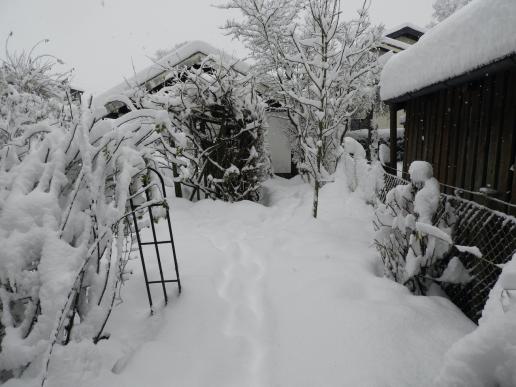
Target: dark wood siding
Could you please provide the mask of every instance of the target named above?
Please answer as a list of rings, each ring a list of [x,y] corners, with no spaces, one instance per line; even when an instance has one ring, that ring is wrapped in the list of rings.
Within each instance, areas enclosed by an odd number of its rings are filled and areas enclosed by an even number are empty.
[[[486,75],[482,78],[409,100],[405,104],[406,113],[405,152],[404,169],[406,173],[411,162],[415,160],[425,160],[433,165],[435,175],[442,183],[472,191],[478,191],[483,187],[488,187],[498,192],[498,198],[516,204],[516,175],[514,170],[516,158],[516,67],[508,70]],[[453,189],[446,189],[446,193],[452,193]],[[465,197],[475,199],[470,194]]]

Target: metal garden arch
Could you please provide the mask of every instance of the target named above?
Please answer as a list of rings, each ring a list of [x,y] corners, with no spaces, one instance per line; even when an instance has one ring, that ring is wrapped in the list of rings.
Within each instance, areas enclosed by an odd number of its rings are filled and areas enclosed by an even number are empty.
[[[153,303],[150,289],[150,285],[157,284],[161,284],[166,305],[168,298],[166,290],[166,283],[177,283],[179,295],[181,292],[181,284],[175,247],[168,205],[166,198],[166,191],[163,177],[157,170],[148,166],[140,172],[147,171],[147,173],[153,173],[158,177],[161,187],[161,194],[164,202],[151,204],[143,208],[139,208],[134,202],[134,197],[131,193],[129,201],[132,215],[134,231],[136,236],[140,258],[143,270],[149,304],[152,312]],[[157,240],[156,231],[152,207],[164,207],[166,220],[170,237],[166,240]],[[176,277],[175,279],[165,279],[164,277],[159,246],[164,244],[170,245],[171,249]],[[143,246],[154,245],[159,271],[160,280],[149,280]],[[138,222],[137,211],[147,211],[149,217],[150,225],[152,232],[152,241],[142,241]],[[146,202],[151,202],[150,190],[152,186],[147,184],[144,189]]]

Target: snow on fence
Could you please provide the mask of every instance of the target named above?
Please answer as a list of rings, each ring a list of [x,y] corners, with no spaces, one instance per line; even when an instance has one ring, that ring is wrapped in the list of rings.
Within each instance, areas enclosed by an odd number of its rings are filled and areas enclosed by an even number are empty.
[[[350,131],[345,135],[354,139],[360,143],[364,149],[369,149],[372,145],[376,147],[376,151],[381,153],[380,151],[380,147],[384,146],[388,147],[390,142],[390,128],[381,128],[376,130],[377,139],[374,138],[374,131],[371,137],[369,135],[369,129],[362,129]],[[405,128],[397,128],[397,147],[396,145],[397,152],[397,161],[403,161],[404,157],[405,139]],[[374,145],[375,141],[378,144]]]
[[[445,223],[450,229],[452,240],[456,246],[476,246],[482,254],[474,254],[472,249],[465,249],[461,251],[453,249],[444,260],[448,261],[457,256],[468,271],[472,278],[467,284],[440,283],[443,289],[449,297],[471,320],[478,322],[490,291],[495,284],[502,270],[503,264],[507,263],[516,252],[516,218],[457,196],[441,194],[439,207],[433,218],[433,224]],[[408,181],[384,171],[383,182],[376,194],[381,203],[385,203],[388,192],[396,186],[409,183]]]

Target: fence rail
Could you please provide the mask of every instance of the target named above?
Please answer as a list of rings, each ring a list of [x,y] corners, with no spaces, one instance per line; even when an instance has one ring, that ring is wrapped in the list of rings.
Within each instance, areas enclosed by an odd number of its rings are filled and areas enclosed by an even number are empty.
[[[434,224],[446,224],[451,230],[451,236],[455,245],[466,246],[476,246],[482,252],[482,257],[452,249],[444,260],[448,260],[455,256],[458,256],[473,278],[467,285],[441,284],[442,288],[453,302],[473,321],[478,322],[490,292],[497,280],[501,272],[501,265],[508,262],[516,252],[516,218],[507,214],[493,210],[479,204],[454,195],[441,194],[439,207],[434,218]],[[409,184],[406,180],[388,173],[384,173],[384,183],[377,194],[379,200],[385,202],[387,194],[394,187],[401,184]]]

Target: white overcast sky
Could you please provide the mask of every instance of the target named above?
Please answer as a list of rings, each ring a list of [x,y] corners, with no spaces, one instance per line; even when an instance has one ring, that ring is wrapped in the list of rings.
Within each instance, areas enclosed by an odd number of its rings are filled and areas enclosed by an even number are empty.
[[[137,71],[151,63],[148,58],[158,49],[171,47],[186,40],[203,40],[238,57],[245,55],[245,51],[239,43],[224,35],[220,28],[227,18],[238,16],[238,14],[215,8],[210,4],[223,4],[223,0],[0,0],[0,59],[5,56],[5,39],[11,30],[14,34],[9,44],[11,49],[18,50],[31,48],[34,43],[47,37],[51,41],[37,52],[53,54],[65,61],[66,65],[75,69],[73,83],[93,93],[100,93],[133,74],[133,64]],[[382,23],[388,28],[407,22],[422,26],[428,25],[431,18],[433,0],[372,0],[371,16],[374,23]],[[346,19],[350,19],[363,0],[341,0]]]

